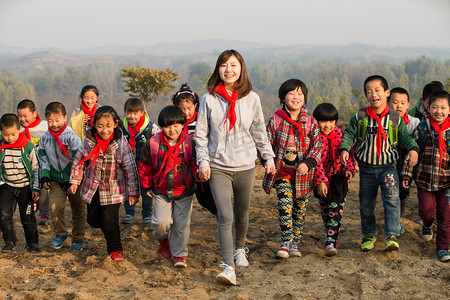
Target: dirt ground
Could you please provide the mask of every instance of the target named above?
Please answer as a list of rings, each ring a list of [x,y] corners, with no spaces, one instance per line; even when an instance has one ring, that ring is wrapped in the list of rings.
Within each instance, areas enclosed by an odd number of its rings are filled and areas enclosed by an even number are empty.
[[[429,243],[424,242],[420,235],[421,225],[417,223],[417,197],[414,187],[403,223],[407,231],[400,237],[400,251],[385,252],[383,230],[384,226],[382,205],[379,200],[377,207],[378,239],[375,249],[367,253],[362,252],[359,247],[361,234],[358,204],[358,174],[351,184],[342,222],[341,245],[338,256],[329,259],[322,254],[325,236],[317,200],[310,193],[305,227],[301,245],[303,256],[280,260],[275,256],[281,240],[277,217],[275,194],[267,196],[261,187],[263,169],[258,165],[250,211],[250,225],[248,235],[250,267],[237,269],[238,286],[223,286],[216,283],[215,277],[220,271],[221,258],[217,240],[217,219],[195,202],[193,212],[189,245],[188,268],[180,270],[173,267],[171,261],[166,261],[157,254],[157,243],[151,233],[151,227],[142,223],[139,204],[137,221],[130,225],[121,225],[125,260],[113,263],[107,254],[105,241],[100,231],[87,226],[87,241],[82,252],[69,251],[69,241],[60,250],[54,250],[49,246],[53,236],[50,228],[39,226],[41,251],[37,255],[22,251],[25,245],[23,233],[17,214],[15,220],[19,242],[14,252],[0,255],[0,298],[5,299],[213,299],[429,299],[450,299],[450,265],[438,261],[435,254],[435,239]],[[70,217],[70,209],[65,212]]]

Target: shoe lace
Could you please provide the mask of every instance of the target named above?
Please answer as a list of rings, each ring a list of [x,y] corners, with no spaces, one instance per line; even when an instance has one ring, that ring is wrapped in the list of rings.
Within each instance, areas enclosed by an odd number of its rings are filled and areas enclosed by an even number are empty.
[[[241,249],[236,249],[236,260],[242,260],[247,258],[248,256],[247,254],[249,253],[249,249],[246,247]]]
[[[224,271],[228,269],[228,268],[232,268],[230,266],[222,261],[220,265],[219,266],[224,268]]]

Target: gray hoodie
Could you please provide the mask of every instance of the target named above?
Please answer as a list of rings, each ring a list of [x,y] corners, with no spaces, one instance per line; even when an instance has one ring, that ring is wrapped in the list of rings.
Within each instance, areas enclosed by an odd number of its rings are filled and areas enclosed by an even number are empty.
[[[274,154],[267,137],[264,119],[259,96],[252,91],[250,94],[236,101],[236,124],[230,132],[229,130],[230,122],[229,118],[224,125],[230,104],[227,100],[216,94],[216,97],[208,93],[202,96],[199,109],[196,130],[194,136],[196,143],[197,162],[200,167],[208,166],[234,171],[241,171],[250,169],[254,167],[257,156],[257,150],[264,161],[268,164],[273,163]]]

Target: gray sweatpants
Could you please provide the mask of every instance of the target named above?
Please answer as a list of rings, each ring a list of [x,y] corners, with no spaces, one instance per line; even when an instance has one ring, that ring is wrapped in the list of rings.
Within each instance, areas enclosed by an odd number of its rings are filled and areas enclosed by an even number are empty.
[[[154,205],[152,219],[153,234],[157,240],[163,240],[169,237],[169,241],[172,257],[188,256],[188,250],[187,246],[190,232],[190,225],[192,209],[192,195],[173,201],[169,201],[167,197],[163,195],[155,195],[154,200]]]
[[[209,181],[211,190],[218,212],[218,236],[223,262],[230,266],[234,266],[234,250],[232,230],[233,218],[235,218],[236,248],[241,248],[245,246],[245,241],[247,233],[249,221],[249,217],[248,213],[253,185],[254,180],[255,168],[247,170],[234,172],[211,167],[211,177]],[[233,204],[231,192],[233,192],[234,198],[234,207]]]

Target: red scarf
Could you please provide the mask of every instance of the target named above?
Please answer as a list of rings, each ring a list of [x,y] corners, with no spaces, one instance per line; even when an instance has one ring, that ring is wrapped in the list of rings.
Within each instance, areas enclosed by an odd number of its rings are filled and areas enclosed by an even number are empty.
[[[405,113],[403,117],[403,120],[406,125],[408,125],[410,121],[408,115],[408,113]]]
[[[183,129],[183,132],[186,134],[188,134],[188,125],[194,121],[195,121],[198,115],[198,113],[196,110],[194,114],[189,120],[188,119]]]
[[[106,139],[102,139],[97,132],[96,134],[95,132],[95,136],[97,143],[97,145],[92,150],[87,157],[86,157],[78,163],[76,167],[83,163],[91,158],[92,158],[92,162],[91,163],[86,169],[93,165],[94,164],[98,157],[100,153],[105,153],[110,142],[114,136],[114,132]]]
[[[445,142],[442,132],[450,128],[450,117],[447,117],[443,123],[439,126],[435,121],[433,118],[429,118],[430,123],[439,136],[439,146],[440,160],[438,174],[438,178],[440,173],[443,156],[444,151],[448,154],[446,149]]]
[[[24,133],[27,139],[30,140],[31,140],[31,138],[29,128],[33,128],[40,124],[41,120],[41,118],[38,113],[37,116],[36,120],[32,122],[32,123],[25,127]]]
[[[130,136],[129,140],[129,144],[131,148],[132,152],[133,150],[133,153],[136,145],[135,137],[137,133],[138,134],[141,128],[145,121],[145,112],[140,118],[137,124],[133,129],[130,124],[129,126],[128,124],[128,129]]]
[[[333,131],[326,135],[321,133],[320,136],[324,137],[328,139],[329,139],[330,143],[332,157],[334,165],[334,169],[335,168],[337,167],[337,163],[335,155],[335,152],[336,142],[334,134],[334,129]]]
[[[86,114],[90,116],[89,123],[89,127],[93,126],[92,125],[92,124],[96,110],[97,110],[97,105],[95,104],[91,111],[85,106],[83,102],[81,104],[82,109]]]
[[[377,154],[380,160],[381,160],[381,150],[383,138],[386,140],[386,134],[383,127],[381,122],[383,118],[384,117],[388,114],[389,110],[389,106],[387,104],[384,110],[378,118],[377,114],[374,111],[372,107],[370,106],[366,109],[368,116],[377,121],[378,125],[376,141]]]
[[[25,147],[28,143],[28,139],[26,137],[24,133],[20,132],[19,135],[18,140],[15,142],[11,144],[7,144],[3,137],[2,140],[2,144],[0,147],[0,153],[3,149],[16,148],[21,148]]]
[[[230,98],[230,96],[226,90],[223,84],[223,82],[221,82],[215,87],[214,91],[220,96],[225,99],[229,101],[230,105],[229,109],[228,110],[226,118],[224,122],[224,127],[227,120],[228,119],[230,119],[230,126],[229,130],[231,131],[231,129],[235,126],[236,120],[236,114],[235,109],[238,92],[234,90]]]
[[[64,131],[67,126],[65,123],[64,125],[59,131],[55,132],[53,131],[49,128],[48,130],[49,132],[53,137],[56,141],[58,146],[61,150],[66,156],[69,160],[69,164],[70,162],[70,160],[69,155],[67,149],[68,146],[62,144],[60,137],[59,137],[62,132],[64,132]]]
[[[299,133],[300,141],[302,149],[305,149],[306,147],[305,138],[304,133],[301,126],[301,123],[293,120],[292,119],[287,113],[285,110],[281,109],[275,112],[275,113],[292,125],[298,129]],[[302,112],[301,110],[299,116],[301,116]]]
[[[184,143],[185,139],[185,135],[183,132],[180,136],[178,141],[174,146],[170,145],[170,144],[166,137],[162,132],[161,135],[161,140],[162,144],[168,146],[168,150],[164,153],[163,163],[162,161],[161,167],[159,171],[155,176],[159,175],[163,169],[167,170],[167,172],[174,168],[175,157],[174,153],[177,148]]]

